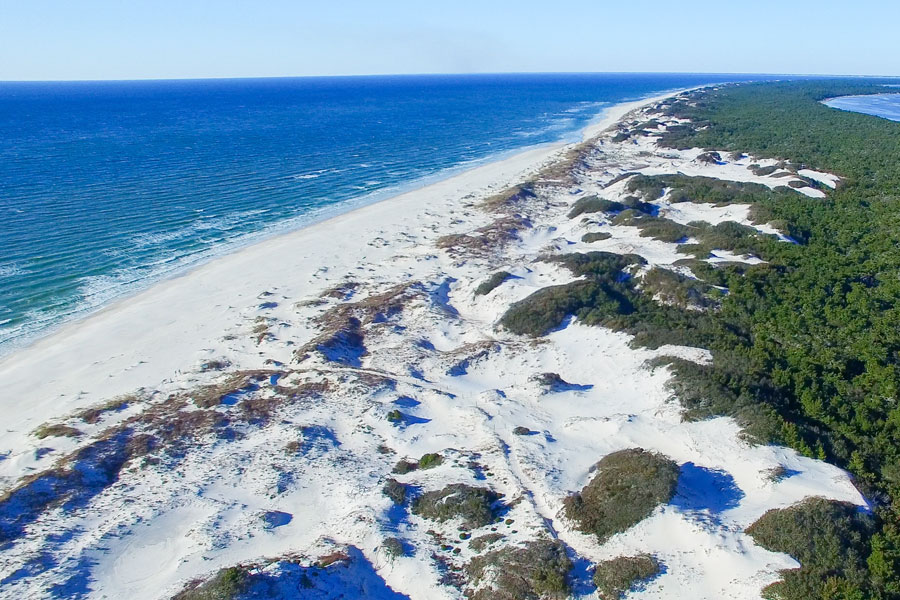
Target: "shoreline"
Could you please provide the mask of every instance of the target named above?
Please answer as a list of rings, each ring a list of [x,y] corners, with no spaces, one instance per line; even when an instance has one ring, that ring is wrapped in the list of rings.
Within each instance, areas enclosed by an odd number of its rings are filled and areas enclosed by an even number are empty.
[[[452,167],[399,185],[394,189],[371,192],[325,208],[321,213],[306,220],[304,215],[271,224],[259,231],[246,234],[243,238],[224,242],[222,251],[212,251],[210,256],[199,256],[184,266],[148,279],[147,283],[115,294],[111,298],[96,305],[83,308],[75,307],[61,322],[35,332],[22,334],[20,342],[11,337],[3,343],[7,348],[0,347],[0,371],[9,359],[47,340],[51,340],[84,322],[171,281],[186,277],[210,264],[276,239],[329,223],[353,212],[396,199],[411,193],[424,192],[430,187],[490,165],[498,165],[523,155],[543,151],[550,155],[564,148],[588,141],[616,122],[625,114],[648,103],[697,88],[696,87],[668,91],[658,95],[609,105],[580,129],[559,140],[506,151]],[[292,226],[291,220],[299,223]]]
[[[19,402],[4,402],[7,413],[7,434],[0,433],[0,448],[17,448],[26,443],[28,433],[45,422],[110,398],[170,383],[214,356],[224,334],[236,327],[235,320],[265,301],[255,298],[260,290],[276,288],[296,300],[304,287],[314,285],[320,264],[365,261],[375,253],[360,242],[370,237],[397,241],[399,230],[418,228],[431,210],[446,211],[470,198],[489,196],[521,182],[572,147],[585,142],[561,142],[536,146],[503,159],[478,166],[438,182],[360,207],[300,229],[272,236],[167,278],[71,322],[0,359],[0,376],[5,382],[5,397]],[[626,114],[685,91],[675,90],[659,95],[609,106],[600,118],[582,131],[592,137],[618,123]],[[276,268],[254,266],[280,263],[293,273],[285,279]],[[0,478],[15,465],[0,460]],[[300,263],[286,258],[306,251]],[[351,232],[367,232],[352,239],[340,237]],[[400,221],[394,215],[406,215]],[[388,241],[386,251],[394,246]]]
[[[232,247],[219,254],[206,258],[202,258],[184,268],[151,281],[148,286],[124,292],[94,308],[83,311],[73,310],[73,317],[26,340],[20,345],[12,343],[7,351],[0,351],[0,371],[14,357],[58,336],[65,336],[72,328],[115,309],[122,303],[135,299],[168,283],[186,277],[207,266],[258,246],[320,226],[335,222],[345,216],[370,207],[387,203],[413,193],[424,193],[431,187],[466,175],[479,169],[515,160],[520,157],[540,153],[547,154],[535,160],[548,160],[553,154],[571,146],[586,142],[617,122],[628,112],[671,96],[698,88],[694,87],[669,91],[658,95],[611,105],[607,107],[581,129],[571,134],[578,137],[578,141],[559,140],[507,151],[475,161],[469,165],[457,165],[417,180],[410,181],[397,192],[392,191],[382,197],[376,192],[340,203],[347,209],[342,211],[337,204],[323,215],[311,219],[295,228],[279,230],[278,223],[273,224],[270,232],[263,230],[250,234],[246,241],[235,240]]]

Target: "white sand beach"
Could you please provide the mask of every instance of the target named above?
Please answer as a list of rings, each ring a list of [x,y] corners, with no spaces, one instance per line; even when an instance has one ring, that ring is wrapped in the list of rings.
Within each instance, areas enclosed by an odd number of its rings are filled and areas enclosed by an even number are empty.
[[[647,363],[660,355],[708,362],[705,349],[667,346],[654,350],[632,348],[628,335],[574,321],[538,340],[513,335],[497,325],[509,306],[541,288],[578,279],[564,267],[537,259],[546,255],[601,250],[644,257],[643,273],[655,266],[683,272],[676,244],[641,236],[638,228],[594,214],[569,219],[572,204],[589,193],[615,202],[627,196],[625,173],[686,174],[779,187],[801,179],[792,172],[756,175],[750,165],[774,166],[778,162],[745,156],[703,160],[704,149],[660,149],[652,133],[614,142],[618,126],[656,118],[662,132],[667,120],[653,108],[668,95],[611,107],[587,132],[582,161],[559,176],[547,167],[566,163],[575,145],[539,147],[236,252],[108,307],[2,360],[4,425],[0,437],[2,491],[20,490],[49,470],[70,468],[82,448],[123,435],[148,434],[152,448],[72,509],[42,506],[0,557],[0,597],[39,597],[53,585],[71,585],[72,572],[88,580],[89,598],[170,598],[188,582],[229,566],[285,556],[309,562],[339,550],[360,557],[328,583],[352,596],[365,588],[370,597],[463,598],[464,590],[442,584],[440,564],[462,567],[477,553],[460,541],[456,523],[432,523],[415,514],[396,519],[381,489],[395,462],[437,452],[445,459],[438,467],[395,477],[424,490],[452,483],[488,484],[511,501],[507,521],[496,525],[508,545],[548,536],[562,540],[582,564],[649,551],[665,563],[666,572],[629,598],[754,599],[796,560],[758,547],[743,530],[766,512],[815,495],[866,505],[844,471],[781,447],[749,444],[731,418],[686,422],[667,387],[670,371]],[[585,486],[595,462],[613,451],[639,447],[666,454],[682,466],[682,482],[675,502],[658,508],[648,519],[601,544],[561,517],[563,498]],[[678,223],[734,221],[792,242],[769,224],[751,224],[749,206],[670,202],[665,196],[654,203],[660,215]],[[484,200],[535,177],[540,184],[511,207],[491,210]],[[408,556],[392,559],[383,552],[388,536],[400,536],[414,547]],[[511,274],[497,289],[477,296],[476,288],[498,270]],[[550,392],[535,382],[535,375],[555,373],[568,385]],[[54,565],[32,576],[14,576],[49,552]],[[87,417],[78,412],[123,396],[122,407]],[[715,251],[707,260],[761,263],[760,258]],[[192,425],[178,436],[157,433],[190,414]],[[826,192],[799,184],[797,191],[813,203]],[[48,424],[69,430],[39,438],[34,432]],[[801,174],[836,186],[834,175],[809,171]],[[458,552],[443,552],[437,540],[453,540]],[[350,334],[332,324],[356,319]],[[228,438],[210,418],[226,418]],[[222,389],[211,405],[196,398]],[[47,542],[49,532],[70,532],[58,541]],[[581,584],[574,597],[595,597]],[[238,372],[240,385],[222,383]],[[608,234],[586,243],[586,234]],[[271,515],[287,516],[271,525]]]

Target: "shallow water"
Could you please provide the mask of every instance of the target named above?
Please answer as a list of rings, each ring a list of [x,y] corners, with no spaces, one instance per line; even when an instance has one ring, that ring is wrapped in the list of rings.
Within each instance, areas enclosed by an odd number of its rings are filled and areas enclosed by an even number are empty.
[[[880,117],[895,121],[900,121],[900,93],[887,93],[883,94],[856,96],[847,96],[835,98],[824,101],[827,106],[838,109]]]

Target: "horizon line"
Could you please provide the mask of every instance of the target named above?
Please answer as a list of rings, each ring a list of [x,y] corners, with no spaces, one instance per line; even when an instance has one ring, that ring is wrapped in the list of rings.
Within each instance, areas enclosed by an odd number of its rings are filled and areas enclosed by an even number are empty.
[[[893,79],[900,78],[900,75],[873,75],[822,73],[776,73],[754,72],[672,71],[500,71],[496,72],[431,72],[310,75],[256,75],[210,76],[158,77],[60,79],[0,79],[0,84],[15,83],[75,83],[130,82],[195,81],[218,81],[278,79],[312,79],[345,78],[470,76],[525,75],[709,75],[785,77],[825,77],[844,78]]]

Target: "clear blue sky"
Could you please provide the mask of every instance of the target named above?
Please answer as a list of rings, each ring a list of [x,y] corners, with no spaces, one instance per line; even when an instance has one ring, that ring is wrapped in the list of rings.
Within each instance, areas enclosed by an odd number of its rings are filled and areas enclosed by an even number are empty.
[[[695,1],[659,0],[526,0],[495,2],[485,0],[0,0],[0,80],[161,78],[402,73],[592,71],[757,72],[900,75],[900,3],[895,0],[857,0],[853,2],[826,0]]]

